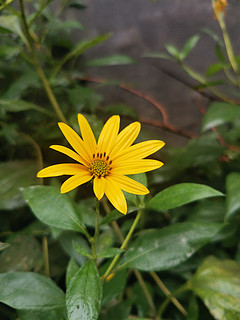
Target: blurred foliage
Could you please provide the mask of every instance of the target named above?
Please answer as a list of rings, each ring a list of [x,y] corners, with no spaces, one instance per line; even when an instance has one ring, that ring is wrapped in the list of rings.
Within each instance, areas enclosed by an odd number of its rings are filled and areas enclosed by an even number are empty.
[[[132,64],[134,60],[130,57],[118,54],[87,61],[84,52],[108,40],[111,34],[99,35],[91,39],[84,39],[84,27],[79,21],[62,19],[66,10],[88,10],[84,1],[76,0],[54,1],[50,0],[26,1],[0,0],[0,158],[0,248],[1,254],[0,277],[0,320],[10,319],[31,320],[91,319],[112,320],[186,319],[190,320],[201,319],[233,320],[240,319],[240,295],[239,282],[240,264],[239,220],[240,198],[240,104],[239,100],[240,74],[240,59],[234,52],[225,25],[224,14],[213,0],[213,7],[223,35],[219,35],[206,28],[193,36],[179,49],[171,44],[166,44],[166,52],[149,53],[144,55],[153,58],[168,59],[177,64],[194,80],[193,89],[209,98],[209,108],[203,112],[202,128],[198,137],[190,139],[184,148],[164,148],[160,157],[165,164],[162,168],[148,175],[148,183],[145,174],[132,177],[150,188],[152,195],[142,196],[126,194],[130,213],[125,217],[102,201],[100,209],[107,212],[100,219],[100,234],[96,249],[95,265],[87,235],[94,235],[95,219],[95,202],[91,188],[84,186],[66,195],[59,194],[59,183],[57,179],[47,180],[48,186],[42,186],[42,181],[36,179],[36,173],[43,165],[43,159],[48,164],[59,163],[59,155],[48,149],[50,144],[65,143],[57,125],[58,120],[66,122],[78,131],[76,113],[84,113],[97,137],[106,117],[118,113],[127,121],[138,120],[138,115],[131,106],[119,103],[104,106],[104,98],[83,78],[88,66]],[[203,75],[188,65],[187,58],[201,42],[201,32],[210,36],[215,44],[216,62],[210,65]],[[142,211],[142,217],[133,240],[126,250],[119,249],[132,224],[135,211]],[[105,282],[101,281],[113,257],[121,255],[119,262]],[[74,43],[73,30],[80,32],[82,40],[78,43]]]

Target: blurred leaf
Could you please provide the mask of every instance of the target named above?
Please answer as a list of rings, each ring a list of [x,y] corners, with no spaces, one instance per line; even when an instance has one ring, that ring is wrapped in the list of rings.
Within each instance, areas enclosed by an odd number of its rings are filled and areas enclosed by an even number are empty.
[[[109,280],[104,282],[103,285],[103,295],[102,304],[103,306],[107,304],[109,302],[116,299],[123,291],[126,285],[127,277],[127,270],[122,270],[113,275],[113,277]]]
[[[226,60],[221,48],[222,47],[218,44],[216,44],[215,48],[215,52],[216,56],[221,63],[224,64],[226,63]]]
[[[193,278],[189,282],[189,284],[192,289],[204,302],[215,319],[222,320],[232,320],[240,318],[240,265],[232,260],[220,260],[214,257],[209,257],[201,264]]]
[[[104,250],[113,246],[114,236],[113,230],[109,226],[105,226],[106,230],[103,231],[98,238],[98,240],[96,244],[96,252],[98,253]]]
[[[199,35],[195,35],[191,37],[190,37],[184,45],[184,46],[181,52],[180,51],[180,56],[182,60],[186,58],[192,50],[193,50],[200,38],[200,36]]]
[[[71,103],[73,105],[76,112],[83,112],[81,111],[85,108],[89,109],[87,110],[95,111],[96,107],[101,103],[102,99],[99,95],[90,88],[80,86],[76,86],[73,88],[68,90],[68,96]]]
[[[37,73],[34,69],[28,68],[24,68],[22,71],[24,72],[12,82],[7,91],[3,94],[2,99],[3,100],[8,100],[12,101],[14,100],[18,100],[25,94],[26,94],[27,89],[32,88],[37,88],[41,86],[40,83],[39,77]]]
[[[100,225],[100,226],[106,224],[108,224],[118,219],[123,217],[123,214],[118,211],[115,209],[110,212],[101,220]]]
[[[203,200],[198,203],[197,203],[195,207],[190,209],[192,210],[190,212],[187,216],[187,221],[198,222],[212,223],[223,222],[225,213],[225,200],[224,198],[220,198],[214,199],[216,198],[212,199],[207,199]]]
[[[74,204],[69,197],[65,194],[60,194],[59,188],[55,187],[47,186],[32,186],[24,189],[22,191],[24,198],[30,207],[37,218],[46,224],[55,227],[62,229],[78,231],[84,233],[85,233],[85,228],[83,223],[80,218],[77,214],[74,208]]]
[[[0,17],[0,33],[3,32],[3,33],[8,32],[13,33],[19,36],[26,45],[28,42],[26,38],[21,29],[21,26],[18,17],[15,15],[3,15],[1,16]]]
[[[73,58],[75,58],[82,54],[88,49],[93,47],[107,40],[112,35],[110,34],[104,34],[106,35],[101,35],[94,38],[90,40],[86,40],[81,42],[69,53],[59,62],[53,71],[51,78],[51,79],[54,78],[59,71],[65,63],[69,60]]]
[[[0,58],[9,60],[13,58],[15,56],[19,54],[21,50],[21,47],[19,46],[7,46],[1,45],[0,50]]]
[[[69,261],[68,266],[67,264],[66,277],[66,287],[68,287],[70,281],[75,275],[78,272],[79,268],[79,267],[76,261],[74,260],[76,259],[71,258]]]
[[[156,52],[151,52],[153,53],[149,52],[151,53],[147,53],[143,55],[143,57],[150,58],[157,58],[169,60],[173,60],[173,58],[167,54],[166,53]]]
[[[0,242],[0,251],[2,251],[9,247],[11,245],[8,243]]]
[[[208,28],[201,28],[201,32],[202,31],[211,37],[220,47],[224,47],[224,44],[222,40],[219,35],[220,34],[215,33],[215,32]]]
[[[59,308],[64,307],[65,303],[64,294],[62,290],[56,285],[54,281],[47,277],[37,273],[27,272],[13,272],[11,273],[4,273],[0,274],[0,301],[15,309],[30,310],[42,311],[46,310],[50,310]]]
[[[163,211],[175,208],[197,200],[212,197],[223,196],[222,193],[206,185],[191,183],[179,183],[181,184],[174,185],[160,192],[151,199],[147,204],[147,208],[154,209],[158,211]]]
[[[19,190],[19,188],[28,186],[36,183],[36,165],[34,161],[12,161],[8,162],[4,162],[0,163],[0,209],[4,209],[11,210],[20,207],[24,206],[24,201],[22,196]]]
[[[189,301],[189,305],[188,307],[186,320],[198,320],[199,318],[199,309],[197,301],[198,300],[194,297],[196,296],[192,296]]]
[[[205,131],[217,126],[224,124],[228,122],[231,122],[235,120],[240,117],[240,106],[224,102],[215,102],[210,105],[210,107],[204,116],[202,123],[202,131]]]
[[[90,260],[85,263],[71,280],[67,288],[66,297],[66,301],[67,309],[69,320],[77,320],[81,319],[88,320],[97,320],[99,313],[101,305],[102,293],[102,285],[94,260]]]
[[[223,69],[224,67],[225,66],[221,63],[214,63],[216,64],[211,64],[208,68],[206,72],[206,76],[209,77],[217,73]]]
[[[28,110],[35,110],[52,116],[53,114],[53,113],[33,103],[23,100],[0,100],[0,114],[4,114],[7,112],[20,112]]]
[[[124,251],[118,248],[108,248],[106,249],[105,249],[101,251],[98,254],[97,252],[97,257],[100,258],[109,258],[114,257],[114,256],[123,252]]]
[[[120,104],[109,105],[104,107],[104,111],[112,115],[116,115],[117,114],[121,116],[129,117],[135,120],[136,119],[138,119],[138,115],[136,111],[130,106],[123,104],[120,103]]]
[[[240,173],[231,172],[227,177],[226,180],[226,220],[231,220],[235,214],[239,213],[240,207]]]
[[[127,320],[130,313],[132,301],[128,299],[128,300],[118,302],[112,306],[110,306],[107,310],[106,315],[106,319],[109,320],[113,319],[116,320]]]
[[[135,62],[135,60],[128,56],[124,55],[113,55],[106,57],[88,61],[86,64],[88,66],[108,66],[117,65],[134,64]]]
[[[166,45],[165,47],[168,52],[174,57],[178,60],[181,59],[181,54],[175,46],[168,44],[170,45]]]
[[[87,7],[85,3],[84,5],[84,2],[80,0],[71,0],[68,2],[68,6],[71,7],[78,9],[85,9]]]
[[[184,222],[168,226],[162,229],[155,229],[142,232],[135,241],[131,244],[121,260],[119,267],[120,269],[125,268],[136,268],[145,271],[152,271],[167,270],[177,265],[191,257],[199,249],[206,244],[218,233],[222,226],[222,224],[214,224],[196,223]]]
[[[43,264],[42,259],[42,253],[39,244],[35,238],[31,236],[22,235],[18,235],[8,242],[10,246],[2,252],[1,256],[0,273],[6,272],[21,271],[39,271]]]

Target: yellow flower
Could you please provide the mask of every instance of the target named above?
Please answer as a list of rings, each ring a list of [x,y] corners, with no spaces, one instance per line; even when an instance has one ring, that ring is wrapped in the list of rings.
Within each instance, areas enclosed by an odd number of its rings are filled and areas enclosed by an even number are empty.
[[[59,126],[64,136],[75,151],[63,146],[57,145],[49,146],[53,149],[62,153],[79,162],[78,164],[72,163],[58,164],[47,167],[38,172],[37,177],[41,178],[65,175],[72,175],[61,185],[61,193],[66,193],[87,182],[93,179],[93,189],[96,197],[100,200],[105,194],[114,207],[123,214],[127,214],[127,204],[122,190],[133,194],[142,195],[149,193],[148,189],[138,182],[126,176],[149,171],[159,168],[164,164],[160,161],[144,158],[155,152],[164,146],[164,142],[157,140],[151,140],[132,145],[140,131],[140,122],[135,122],[129,125],[119,133],[120,117],[116,115],[111,117],[105,124],[101,132],[97,143],[87,119],[81,114],[78,114],[78,122],[80,127],[82,138],[70,127],[67,124],[60,122]]]
[[[228,4],[227,1],[228,0],[215,0],[217,1],[213,2],[213,6],[214,10],[215,19],[218,19],[219,14],[221,14],[221,12],[224,16],[225,14],[226,8]]]

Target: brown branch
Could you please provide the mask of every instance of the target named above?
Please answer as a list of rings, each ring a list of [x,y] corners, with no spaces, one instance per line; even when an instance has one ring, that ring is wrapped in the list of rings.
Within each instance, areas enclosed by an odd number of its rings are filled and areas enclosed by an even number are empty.
[[[140,119],[141,122],[157,127],[159,127],[171,132],[182,136],[186,138],[197,138],[198,136],[197,134],[180,129],[171,124],[168,119],[168,115],[165,109],[157,100],[150,96],[144,93],[139,90],[131,88],[124,84],[117,84],[118,87],[136,96],[141,98],[150,103],[160,111],[162,116],[163,121],[162,122],[154,120],[146,119],[142,117]],[[107,84],[108,82],[103,79],[95,77],[80,77],[79,80],[96,83]]]

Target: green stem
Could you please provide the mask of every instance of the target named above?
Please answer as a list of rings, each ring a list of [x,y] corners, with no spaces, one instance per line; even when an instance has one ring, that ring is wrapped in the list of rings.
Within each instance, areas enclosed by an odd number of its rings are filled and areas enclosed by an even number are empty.
[[[155,281],[158,286],[161,290],[169,299],[169,301],[171,301],[181,313],[185,316],[187,315],[187,311],[185,309],[180,303],[172,294],[161,280],[158,275],[154,272],[150,272],[150,274]]]
[[[95,225],[95,232],[93,238],[91,240],[92,256],[96,261],[96,243],[99,233],[99,219],[100,213],[99,206],[99,202],[100,201],[96,200],[96,208]]]
[[[221,28],[224,41],[226,50],[227,52],[228,58],[233,70],[235,73],[237,77],[237,82],[238,86],[240,86],[239,71],[239,67],[236,61],[234,51],[231,42],[230,38],[227,31],[225,22],[224,17],[224,13],[222,12],[217,12],[216,7],[216,0],[212,0],[212,5],[217,19]]]
[[[164,301],[161,305],[159,309],[158,314],[159,318],[162,319],[162,315],[168,305],[171,301],[171,298],[173,298],[179,293],[183,292],[187,290],[189,290],[189,284],[188,282],[184,284],[180,287],[174,292],[172,294],[168,295]]]
[[[142,215],[143,211],[144,210],[140,209],[127,235],[120,248],[121,250],[125,250],[127,247],[133,233]],[[105,273],[102,278],[103,280],[106,279],[111,272],[115,266],[119,259],[121,254],[119,254],[115,256]]]
[[[48,277],[50,277],[50,270],[49,263],[48,246],[48,241],[46,236],[43,236],[42,240],[43,250],[44,265],[45,275]]]
[[[41,80],[43,84],[43,86],[52,105],[57,115],[61,121],[66,122],[68,122],[67,121],[63,114],[55,97],[48,81],[45,75],[38,58],[36,52],[35,46],[34,45],[34,41],[31,36],[29,30],[27,23],[24,9],[23,0],[19,0],[20,9],[22,22],[23,24],[24,32],[26,36],[31,52],[33,58],[33,62]]]

